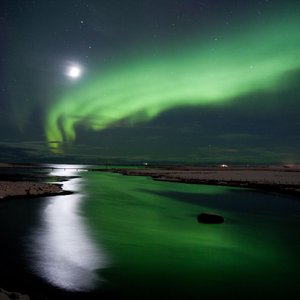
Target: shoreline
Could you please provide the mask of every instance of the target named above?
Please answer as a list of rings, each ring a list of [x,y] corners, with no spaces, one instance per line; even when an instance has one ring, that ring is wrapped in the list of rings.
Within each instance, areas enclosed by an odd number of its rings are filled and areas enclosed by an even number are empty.
[[[206,167],[190,166],[166,166],[144,167],[104,168],[84,168],[85,171],[96,172],[110,172],[130,176],[145,176],[150,177],[154,180],[190,184],[199,184],[247,188],[272,192],[277,192],[292,195],[300,198],[300,168],[298,164],[296,167],[272,166],[267,167],[249,166],[244,167],[240,166],[236,166],[223,168],[215,166]],[[3,199],[27,197],[29,198],[36,197],[60,195],[72,194],[72,192],[63,190],[61,184],[53,183],[46,183],[28,180],[29,181],[11,180],[0,180],[0,200]],[[22,165],[0,164],[0,168],[16,168],[32,168],[27,166]],[[59,181],[69,180],[70,178],[62,176]],[[46,169],[49,167],[39,166],[39,169]]]
[[[30,300],[30,298],[27,294],[23,294],[16,292],[10,292],[5,290],[1,288],[0,289],[0,299],[4,300],[8,299],[6,300]]]
[[[128,176],[146,176],[151,178],[156,181],[162,181],[179,183],[224,186],[247,188],[272,192],[277,192],[296,196],[300,199],[300,171],[298,170],[275,169],[265,168],[250,168],[246,169],[242,168],[231,168],[227,169],[213,168],[186,168],[144,169],[112,169],[108,171]]]
[[[58,184],[44,183],[39,182],[23,181],[0,181],[0,200],[3,200],[15,198],[27,198],[44,197],[49,196],[64,195],[72,193],[62,189],[62,185]]]

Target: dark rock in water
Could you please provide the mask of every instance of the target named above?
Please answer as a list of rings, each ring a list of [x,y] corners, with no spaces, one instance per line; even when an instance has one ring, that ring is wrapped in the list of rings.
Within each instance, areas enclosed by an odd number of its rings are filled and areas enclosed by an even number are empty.
[[[212,224],[220,224],[224,222],[224,218],[221,216],[215,214],[207,213],[202,213],[197,216],[197,219],[199,223]]]

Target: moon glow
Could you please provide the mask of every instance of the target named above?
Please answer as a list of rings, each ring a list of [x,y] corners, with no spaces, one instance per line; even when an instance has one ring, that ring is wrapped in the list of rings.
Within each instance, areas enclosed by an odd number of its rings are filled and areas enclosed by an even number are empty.
[[[82,72],[81,68],[78,66],[70,66],[67,71],[67,76],[71,78],[75,79],[80,77]]]

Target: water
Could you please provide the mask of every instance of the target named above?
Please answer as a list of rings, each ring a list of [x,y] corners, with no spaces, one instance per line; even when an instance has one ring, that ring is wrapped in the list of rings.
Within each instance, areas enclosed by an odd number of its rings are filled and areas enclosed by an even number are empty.
[[[91,172],[80,172],[81,178],[74,178],[64,183],[66,189],[76,191],[73,195],[6,201],[0,204],[1,269],[0,286],[12,290],[26,292],[36,299],[56,299],[61,296],[66,299],[214,299],[221,297],[236,299],[255,299],[263,297],[267,299],[291,299],[299,293],[300,266],[298,254],[300,249],[299,229],[300,221],[300,204],[297,199],[282,195],[235,188],[183,184],[154,181],[145,177],[132,177],[109,173]],[[197,214],[208,210],[225,216],[225,223],[218,225],[199,224],[196,220]],[[70,176],[79,174],[76,168],[51,171],[51,176]]]

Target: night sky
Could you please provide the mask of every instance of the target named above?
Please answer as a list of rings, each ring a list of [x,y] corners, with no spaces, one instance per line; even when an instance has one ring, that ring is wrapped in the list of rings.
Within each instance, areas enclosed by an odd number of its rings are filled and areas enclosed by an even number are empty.
[[[12,162],[105,163],[139,163],[143,162],[205,164],[289,164],[300,163],[300,1],[244,0],[150,0],[81,0],[57,1],[1,0],[0,8],[0,162]]]

